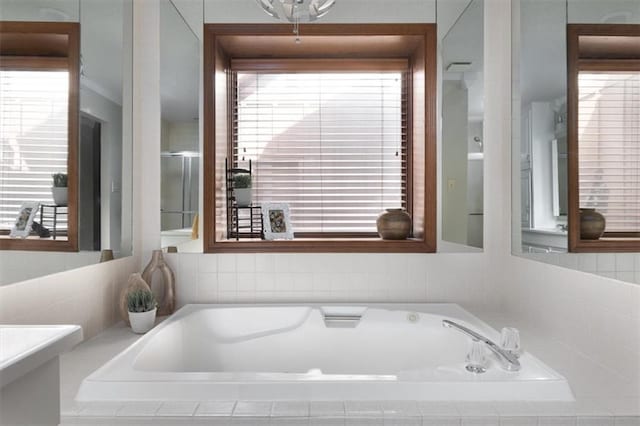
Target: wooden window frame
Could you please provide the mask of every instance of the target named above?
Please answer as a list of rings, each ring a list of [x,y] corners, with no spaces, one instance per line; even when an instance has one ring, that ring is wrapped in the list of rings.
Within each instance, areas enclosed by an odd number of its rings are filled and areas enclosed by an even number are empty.
[[[578,115],[579,111],[578,98],[579,94],[578,79],[580,71],[619,71],[640,70],[640,58],[633,59],[609,58],[581,58],[579,40],[580,36],[640,36],[640,25],[630,24],[567,24],[567,117],[568,177],[568,233],[569,251],[577,253],[600,252],[635,252],[640,251],[640,235],[633,233],[606,232],[599,240],[580,239],[579,165]]]
[[[78,252],[78,171],[79,103],[80,45],[80,24],[65,22],[37,22],[5,21],[0,23],[0,68],[15,70],[65,70],[69,71],[68,116],[68,152],[67,163],[68,185],[68,219],[67,240],[15,239],[0,235],[0,250],[58,251],[71,252]],[[3,43],[4,38],[11,34],[20,34],[22,40],[18,43]],[[59,43],[59,35],[67,36],[66,49]]]
[[[361,42],[369,37],[388,37],[388,41],[406,38],[417,42],[410,52],[395,53],[384,45],[385,56],[376,56],[369,52],[352,52],[327,49],[323,51],[317,49],[311,54],[295,54],[301,51],[291,36],[291,26],[284,24],[204,24],[204,145],[203,149],[204,169],[204,253],[237,252],[341,252],[424,253],[436,251],[436,144],[437,34],[435,24],[312,24],[300,25],[303,46],[306,37],[355,37]],[[225,240],[226,223],[223,193],[224,156],[228,156],[232,133],[228,131],[233,114],[229,114],[231,86],[230,70],[231,62],[253,66],[259,62],[271,69],[278,66],[276,61],[252,61],[270,56],[270,50],[265,50],[264,54],[251,57],[243,56],[240,50],[232,51],[240,36],[263,43],[265,39],[286,40],[291,44],[291,56],[280,55],[286,67],[316,68],[322,60],[337,67],[340,61],[356,68],[380,59],[393,63],[392,59],[408,61],[407,81],[410,87],[420,87],[409,90],[407,106],[410,118],[407,127],[409,131],[408,144],[414,149],[413,141],[418,140],[419,144],[408,160],[408,183],[412,189],[407,195],[407,205],[413,208],[414,238],[398,241],[384,240],[374,237],[364,238],[360,235],[349,238],[345,235],[329,238],[300,238],[277,241],[251,240]]]

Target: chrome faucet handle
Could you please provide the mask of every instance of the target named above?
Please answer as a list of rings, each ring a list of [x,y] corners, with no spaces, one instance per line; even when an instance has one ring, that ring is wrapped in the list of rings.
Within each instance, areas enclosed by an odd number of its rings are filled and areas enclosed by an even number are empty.
[[[494,354],[500,363],[501,367],[506,370],[512,372],[519,371],[522,366],[515,355],[504,350],[488,338],[472,330],[453,321],[447,320],[446,319],[441,322],[444,327],[455,329],[477,341],[484,343]]]
[[[501,336],[500,347],[507,352],[513,354],[517,358],[519,358],[522,352],[520,340],[519,330],[515,328],[511,327],[504,327],[501,331]]]
[[[487,363],[486,354],[485,344],[483,342],[476,340],[472,340],[470,346],[469,352],[466,358],[467,362],[466,369],[468,371],[476,374],[480,374],[486,372],[487,368],[486,367]]]

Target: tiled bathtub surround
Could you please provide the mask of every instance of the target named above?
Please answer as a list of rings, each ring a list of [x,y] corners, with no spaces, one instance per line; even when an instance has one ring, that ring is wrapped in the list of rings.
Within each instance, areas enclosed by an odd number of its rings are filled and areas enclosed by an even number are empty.
[[[165,258],[176,273],[178,306],[190,303],[313,302],[329,301],[390,302],[455,302],[471,308],[491,304],[483,275],[483,254],[346,254],[166,254]]]
[[[575,403],[558,403],[494,402],[484,403],[462,402],[456,403],[413,401],[404,402],[372,401],[367,402],[347,401],[318,402],[292,401],[244,401],[156,402],[74,403],[73,398],[83,378],[111,357],[141,337],[133,334],[124,325],[119,324],[83,344],[74,351],[61,358],[61,384],[63,424],[212,424],[333,425],[369,424],[402,425],[555,425],[640,426],[640,393],[633,390],[632,378],[614,374],[593,360],[555,339],[542,334],[524,320],[495,313],[490,310],[478,314],[495,328],[509,323],[520,329],[524,347],[569,379],[576,399]]]
[[[541,335],[549,336],[573,348],[608,369],[611,373],[627,378],[636,395],[640,395],[640,286],[632,284],[512,256],[511,277],[504,285],[504,310],[539,329]]]
[[[640,284],[640,253],[531,253],[521,255],[525,258],[547,263],[579,271],[592,273],[607,278],[611,278],[630,283]]]
[[[145,424],[168,425],[200,424],[213,425],[341,425],[463,426],[470,425],[521,426],[636,426],[640,423],[640,417],[634,416],[616,415],[609,409],[595,401],[588,401],[584,403],[484,403],[462,402],[458,403],[414,401],[324,402],[286,401],[280,402],[258,401],[221,401],[181,402],[171,401],[167,402],[143,402],[87,404],[77,406],[75,411],[64,416],[62,424],[104,424],[108,417],[111,424]]]
[[[11,324],[77,324],[82,326],[85,340],[120,321],[116,303],[120,289],[126,282],[128,275],[138,270],[138,261],[134,256],[97,264],[0,287],[0,323]]]

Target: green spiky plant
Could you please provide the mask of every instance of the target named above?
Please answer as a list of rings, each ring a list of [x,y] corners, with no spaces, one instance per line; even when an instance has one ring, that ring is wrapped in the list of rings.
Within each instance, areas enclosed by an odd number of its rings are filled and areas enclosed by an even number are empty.
[[[68,185],[68,175],[65,173],[57,173],[52,175],[53,179],[53,186],[59,188],[66,188]]]
[[[127,294],[127,301],[128,311],[135,313],[147,312],[151,311],[157,307],[157,303],[153,294],[150,290],[141,289],[137,290],[133,290]]]
[[[251,176],[252,175],[243,173],[244,174],[238,174],[234,176],[234,186],[236,189],[251,188],[252,182]]]

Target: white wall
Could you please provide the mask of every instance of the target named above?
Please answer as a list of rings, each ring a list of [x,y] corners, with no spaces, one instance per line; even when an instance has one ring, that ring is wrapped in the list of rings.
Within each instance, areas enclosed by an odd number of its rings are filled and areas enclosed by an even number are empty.
[[[636,24],[640,23],[640,3],[636,0],[567,0],[567,17],[569,23],[592,23],[597,24],[601,23],[620,24]]]
[[[161,134],[160,67],[160,3],[148,1],[133,3],[134,22],[133,29],[134,50],[133,63],[133,117],[137,118],[133,121],[133,162],[133,179],[134,242],[134,252],[143,259],[150,258],[151,251],[160,247],[160,226],[161,222],[160,187],[161,177],[160,168]]]
[[[80,18],[79,0],[33,0],[29,1],[21,0],[0,0],[0,20],[13,21],[43,21],[58,22],[63,21],[74,22],[78,22]],[[60,11],[58,13],[50,10]]]
[[[75,253],[61,252],[40,252],[9,250],[0,251],[0,286],[11,283],[15,283],[69,270],[93,264],[99,261],[100,256],[100,252],[87,251]]]
[[[163,151],[199,151],[199,129],[197,121],[187,122],[171,122],[163,120],[162,123],[162,128],[161,145]]]
[[[391,2],[387,0],[340,0],[336,5],[321,21],[325,23],[397,23],[401,22],[425,23],[436,22],[436,0],[395,0]],[[254,0],[204,0],[204,18],[206,23],[232,22],[237,23],[271,23],[276,22],[259,8]]]

